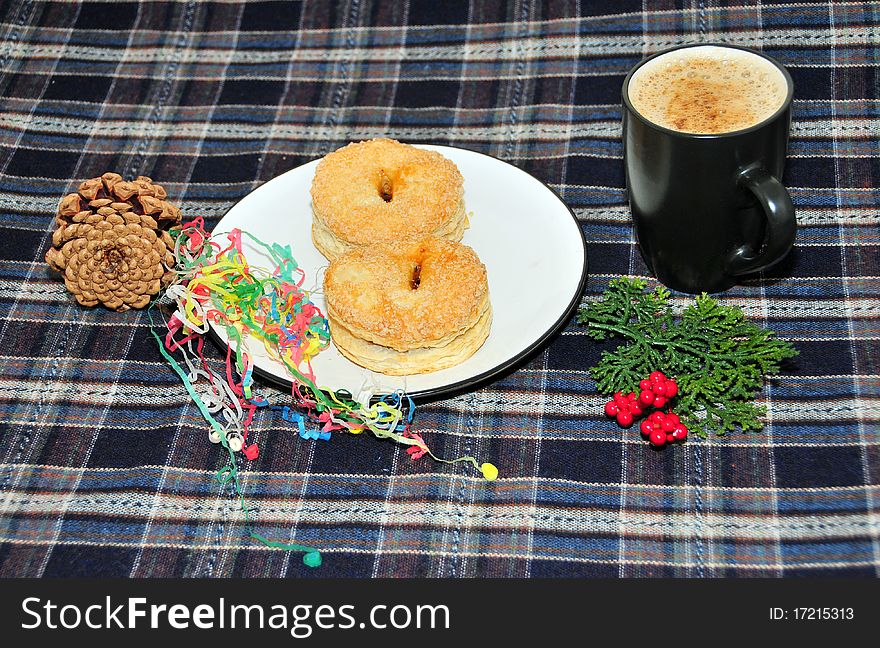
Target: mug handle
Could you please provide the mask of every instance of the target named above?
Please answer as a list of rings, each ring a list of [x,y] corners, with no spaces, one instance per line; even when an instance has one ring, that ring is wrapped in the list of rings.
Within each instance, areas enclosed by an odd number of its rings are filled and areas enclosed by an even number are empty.
[[[756,250],[752,244],[741,245],[730,254],[727,260],[727,271],[734,276],[755,272],[771,266],[782,259],[793,246],[797,229],[794,207],[788,192],[779,181],[762,167],[752,167],[743,171],[739,180],[739,185],[750,190],[764,210],[767,222],[765,242]]]

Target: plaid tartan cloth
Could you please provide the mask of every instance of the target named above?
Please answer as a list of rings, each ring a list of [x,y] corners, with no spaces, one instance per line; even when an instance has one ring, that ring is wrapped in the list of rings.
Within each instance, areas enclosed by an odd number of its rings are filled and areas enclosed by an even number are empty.
[[[880,567],[880,245],[878,110],[880,8],[874,3],[764,3],[642,2],[386,2],[352,0],[336,5],[317,2],[9,2],[0,8],[0,390],[0,576],[413,576],[454,577],[879,575]],[[302,440],[280,417],[260,416],[252,429],[261,457],[242,466],[245,495],[258,506],[257,531],[272,538],[315,545],[325,553],[321,569],[304,568],[299,554],[267,548],[247,538],[238,503],[214,478],[227,459],[207,438],[208,428],[154,345],[144,313],[79,308],[43,262],[58,200],[83,180],[109,170],[156,178],[189,217],[203,215],[212,225],[234,202],[270,178],[354,140],[378,136],[471,148],[508,160],[550,184],[577,213],[589,242],[591,271],[585,301],[597,296],[613,276],[648,274],[635,246],[626,202],[621,149],[619,92],[625,72],[647,54],[675,44],[718,40],[762,49],[787,66],[796,82],[792,134],[786,177],[801,224],[795,248],[783,263],[721,296],[796,344],[802,355],[761,395],[768,412],[765,431],[703,440],[653,453],[633,430],[622,431],[602,416],[601,399],[586,371],[599,352],[575,323],[520,369],[483,389],[419,407],[417,427],[441,456],[472,454],[501,468],[501,479],[490,485],[466,468],[412,461],[394,444],[337,433],[329,443]],[[280,400],[284,393],[263,385],[259,392]]]

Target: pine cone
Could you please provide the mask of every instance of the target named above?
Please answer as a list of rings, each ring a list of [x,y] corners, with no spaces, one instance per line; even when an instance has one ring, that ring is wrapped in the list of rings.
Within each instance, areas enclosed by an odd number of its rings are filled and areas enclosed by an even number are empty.
[[[63,198],[56,216],[57,229],[53,235],[53,246],[46,252],[46,262],[54,269],[64,274],[65,284],[81,305],[94,306],[100,303],[118,311],[144,307],[172,278],[174,241],[165,229],[181,222],[180,210],[164,201],[166,194],[163,188],[142,175],[133,182],[124,182],[119,174],[107,173],[100,177],[82,182],[78,191]]]
[[[63,273],[66,286],[74,295],[79,303],[85,306],[94,306],[100,303],[118,311],[145,307],[150,301],[171,278],[173,273],[165,269],[174,267],[173,241],[167,232],[159,230],[153,217],[126,212],[122,214],[97,214],[86,217],[83,221],[57,230],[53,237],[53,247],[46,253],[46,260],[52,268]]]

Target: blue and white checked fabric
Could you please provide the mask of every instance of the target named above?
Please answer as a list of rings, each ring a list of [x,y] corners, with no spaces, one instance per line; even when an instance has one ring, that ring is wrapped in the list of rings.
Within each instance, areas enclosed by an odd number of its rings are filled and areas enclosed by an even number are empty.
[[[0,540],[0,576],[429,576],[433,577],[878,575],[880,571],[880,153],[879,146],[880,10],[876,3],[678,2],[528,2],[235,2],[21,2],[0,6]],[[783,263],[720,296],[795,343],[802,354],[761,394],[769,414],[764,432],[693,441],[659,453],[607,421],[587,370],[600,352],[574,323],[521,369],[476,392],[420,406],[416,426],[439,455],[471,454],[498,465],[502,477],[491,486],[464,468],[410,461],[398,447],[362,436],[335,435],[329,443],[303,441],[280,418],[259,417],[252,429],[262,454],[243,466],[243,485],[263,536],[315,545],[324,551],[324,567],[310,572],[297,555],[264,547],[247,539],[237,502],[213,478],[226,459],[207,439],[207,427],[151,340],[144,313],[80,309],[43,262],[58,200],[82,180],[112,169],[128,177],[144,173],[164,185],[187,217],[204,216],[211,225],[239,198],[272,177],[356,139],[381,136],[474,149],[512,162],[550,184],[576,212],[589,242],[591,275],[584,300],[597,296],[615,275],[648,276],[634,243],[624,189],[618,96],[625,71],[647,54],[679,43],[723,41],[760,49],[787,65],[796,84],[790,152],[784,180],[796,204],[800,227],[795,249]]]

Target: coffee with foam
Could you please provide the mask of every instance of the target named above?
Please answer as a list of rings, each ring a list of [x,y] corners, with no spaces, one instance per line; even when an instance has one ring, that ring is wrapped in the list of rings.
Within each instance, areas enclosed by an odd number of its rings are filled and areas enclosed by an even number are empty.
[[[717,134],[737,131],[759,124],[774,114],[785,102],[788,89],[786,78],[778,68],[763,57],[737,49],[715,46],[697,46],[673,51],[650,60],[634,72],[628,84],[627,93],[634,109],[648,120],[656,124],[679,132],[699,134]]]

